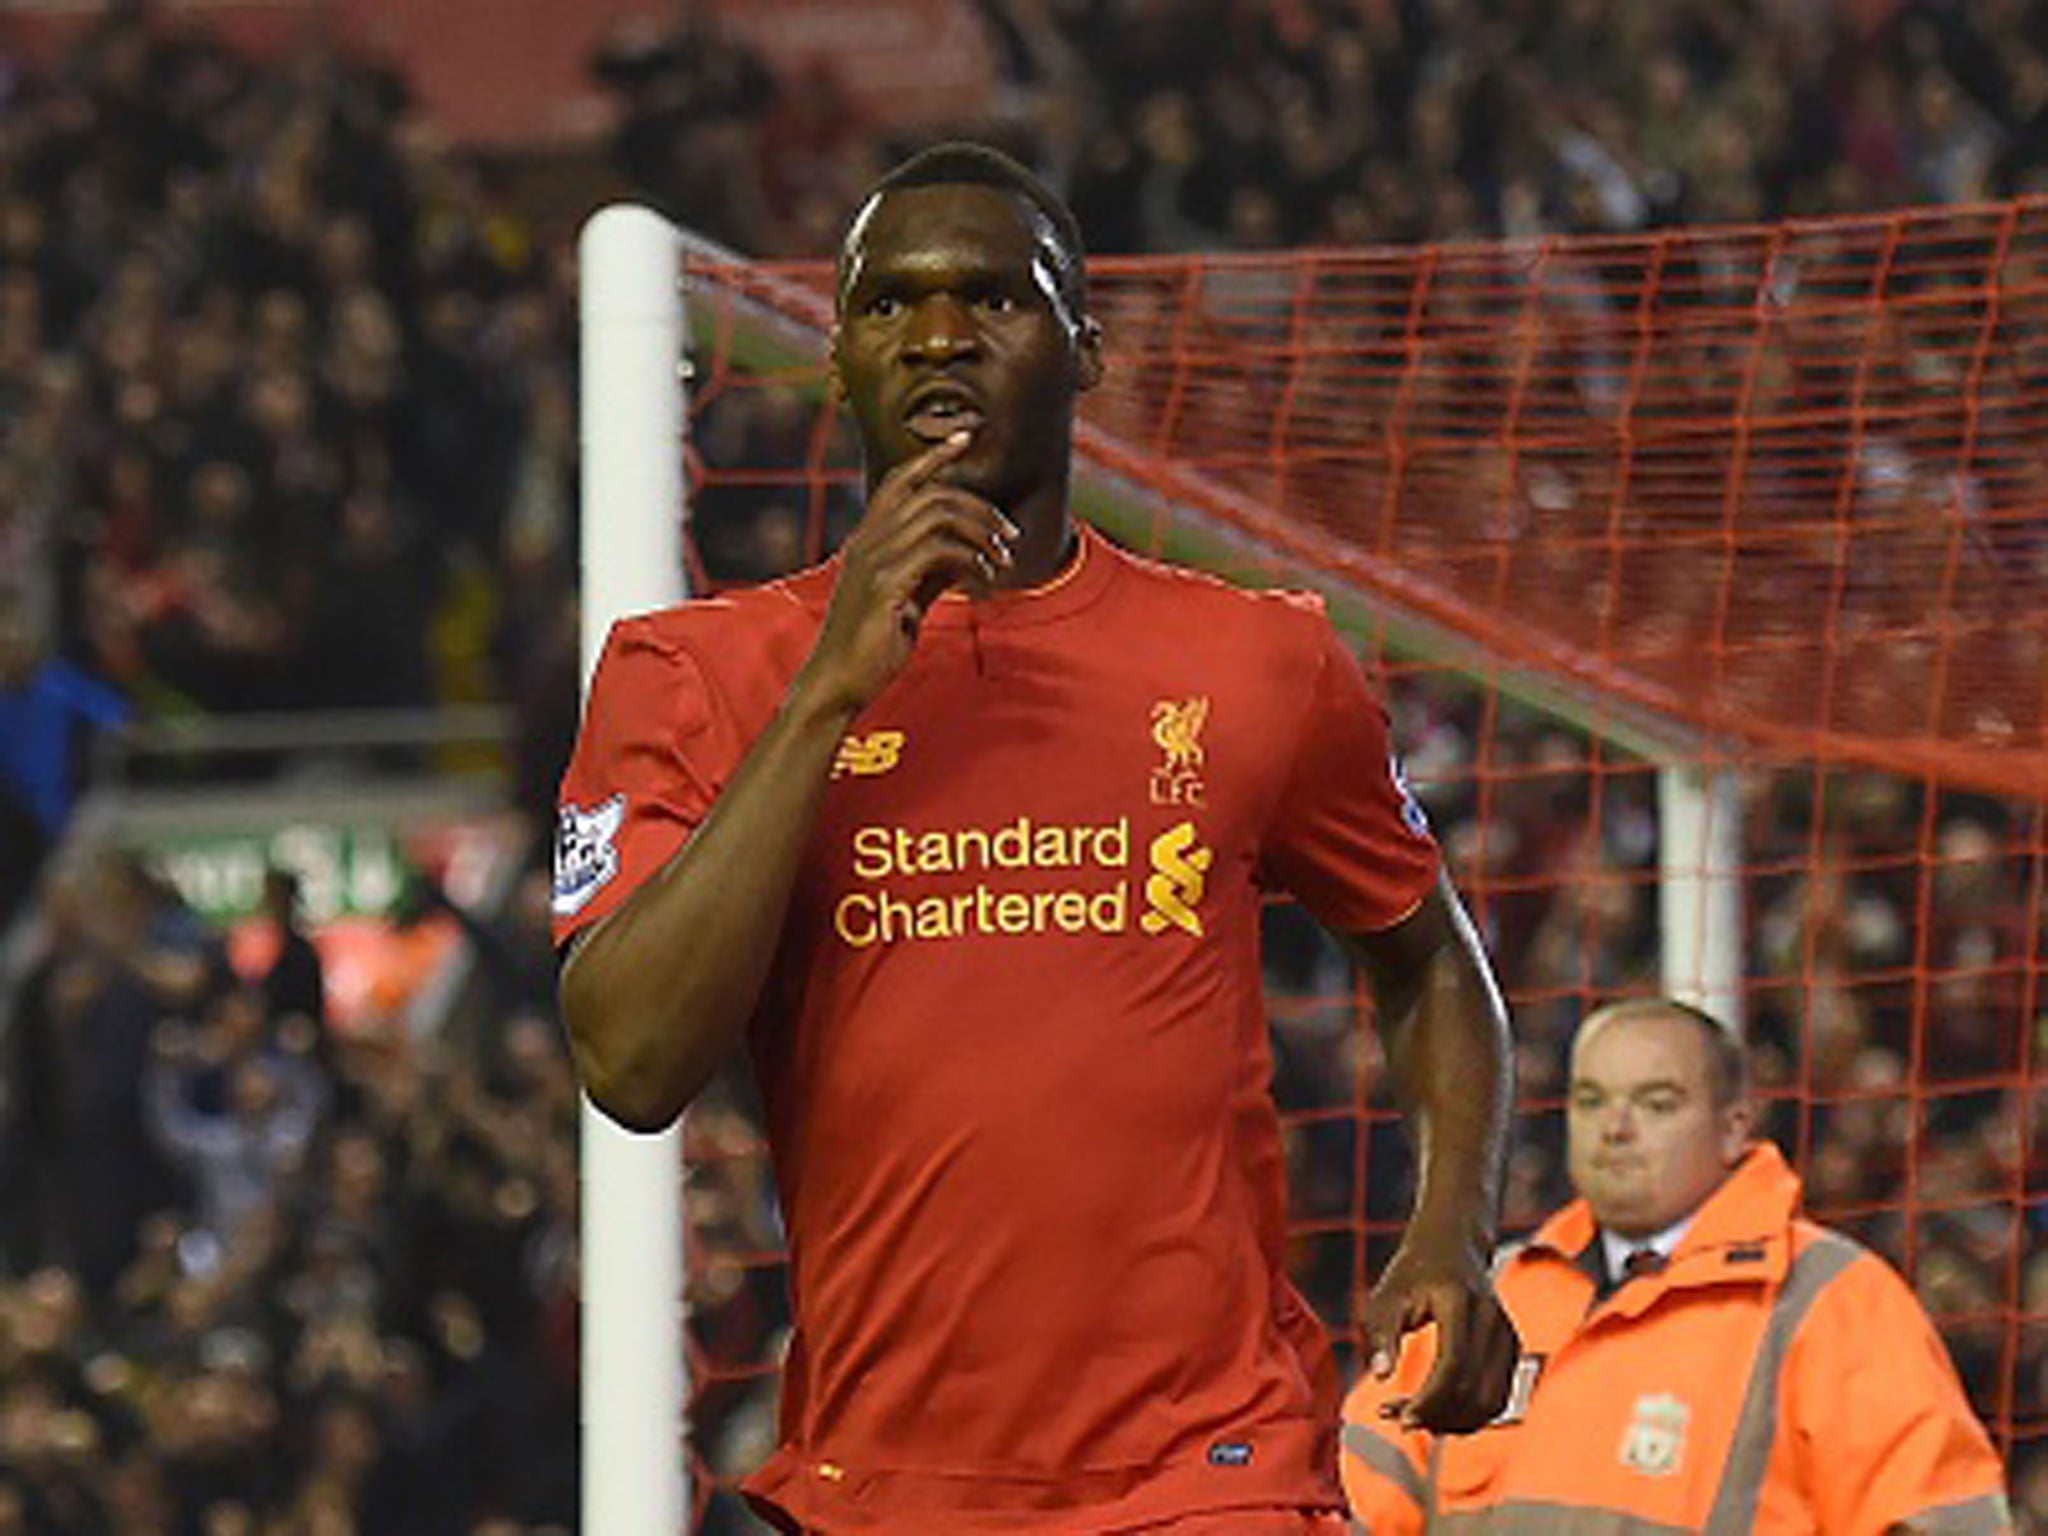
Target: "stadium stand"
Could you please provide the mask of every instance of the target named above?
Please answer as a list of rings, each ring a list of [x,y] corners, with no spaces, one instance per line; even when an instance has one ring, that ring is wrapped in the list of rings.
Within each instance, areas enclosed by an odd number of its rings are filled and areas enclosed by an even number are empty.
[[[574,419],[566,253],[483,166],[415,118],[394,69],[325,54],[261,64],[205,32],[122,6],[51,70],[0,65],[0,581],[44,648],[126,696],[141,729],[274,710],[508,702],[517,723],[512,802],[542,827],[574,718]],[[0,1534],[360,1532],[364,1536],[533,1536],[574,1523],[574,1095],[551,1019],[537,877],[508,878],[503,909],[473,909],[417,884],[404,929],[439,914],[474,965],[476,1035],[408,1043],[404,1029],[330,1030],[235,983],[227,929],[128,853],[88,842],[55,861],[18,927],[0,1073]],[[1107,5],[1095,0],[976,0],[1006,77],[991,119],[937,126],[1005,141],[1056,175],[1098,250],[1260,249],[1640,229],[2000,196],[2048,186],[2048,35],[2019,0],[1808,7],[1684,0],[1435,0]],[[1819,1201],[1903,1256],[2007,1448],[2025,1529],[2048,1530],[2048,1256],[2041,1253],[2041,1044],[2012,1037],[2015,1009],[2040,1004],[2041,813],[1879,772],[1774,778],[1748,815],[1759,975],[1831,979],[1804,1004],[1760,992],[1765,1069]],[[1554,1200],[1558,1043],[1584,996],[1640,980],[1654,953],[1649,778],[1577,730],[1438,673],[1396,671],[1398,729],[1459,867],[1491,887],[1490,934],[1519,994],[1529,1125],[1510,1188],[1519,1225]],[[599,61],[622,109],[614,172],[679,219],[760,256],[828,251],[850,195],[897,148],[817,78],[782,80],[734,38]],[[1342,967],[1315,935],[1275,908],[1270,933],[1281,1097],[1292,1111],[1301,1277],[1333,1316],[1360,1261],[1395,1213],[1395,1178],[1360,1205],[1358,1165],[1399,1166],[1399,1146],[1353,1108],[1364,1064]],[[722,1478],[767,1448],[781,1301],[772,1200],[742,1091],[692,1115],[691,1270],[699,1455]],[[846,464],[801,392],[769,386],[714,398],[695,426],[707,474],[699,574],[757,580],[821,550],[851,515],[843,489],[804,499],[720,466]],[[151,1097],[268,1152],[258,1187],[209,1199]],[[244,756],[157,754],[149,772],[185,784],[274,776],[281,748]],[[276,1129],[279,1080],[318,1082],[310,1140]],[[1926,1142],[1910,1126],[1930,1061],[1976,1091],[1945,1096]],[[1897,1190],[1912,1145],[1913,1198],[1943,1220],[1904,1220]],[[701,1529],[752,1529],[722,1494]],[[418,979],[392,974],[382,995],[395,1018]],[[433,752],[400,744],[381,756],[417,769]]]

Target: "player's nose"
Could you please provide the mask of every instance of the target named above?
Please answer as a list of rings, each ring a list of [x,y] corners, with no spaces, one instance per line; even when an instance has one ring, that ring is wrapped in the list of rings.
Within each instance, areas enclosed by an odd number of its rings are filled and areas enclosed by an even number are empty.
[[[904,331],[903,347],[906,361],[942,363],[973,355],[979,350],[979,338],[970,308],[948,294],[931,295],[917,304]]]

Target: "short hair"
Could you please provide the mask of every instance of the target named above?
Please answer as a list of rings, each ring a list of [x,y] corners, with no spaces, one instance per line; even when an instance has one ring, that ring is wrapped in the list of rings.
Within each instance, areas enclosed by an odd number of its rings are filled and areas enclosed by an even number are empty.
[[[972,141],[947,141],[919,151],[879,178],[862,200],[847,235],[859,227],[862,215],[880,198],[891,192],[927,187],[965,185],[990,187],[1023,199],[1051,226],[1059,285],[1076,318],[1086,311],[1085,247],[1078,221],[1062,199],[1038,176],[1008,154]],[[844,283],[846,250],[843,244],[840,255],[839,286]]]
[[[1734,1029],[1702,1008],[1671,997],[1643,997],[1625,999],[1603,1005],[1585,1017],[1578,1031],[1579,1036],[1597,1024],[1613,1019],[1659,1016],[1673,1017],[1693,1025],[1707,1047],[1710,1090],[1716,1107],[1723,1108],[1747,1098],[1750,1087],[1750,1072],[1747,1048]]]

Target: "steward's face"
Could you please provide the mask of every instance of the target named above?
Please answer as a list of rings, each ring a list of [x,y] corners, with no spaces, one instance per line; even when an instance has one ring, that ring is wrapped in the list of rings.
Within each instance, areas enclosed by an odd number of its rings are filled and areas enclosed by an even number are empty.
[[[1027,200],[998,188],[969,184],[923,187],[889,192],[867,206],[848,237],[832,349],[833,372],[860,429],[870,486],[896,465],[962,429],[973,434],[973,443],[946,473],[948,480],[1010,511],[1046,487],[1064,488],[1075,393],[1094,379],[1094,337],[1060,291],[1049,234]]]
[[[1715,1103],[1709,1049],[1695,1025],[1677,1014],[1625,1014],[1594,1023],[1574,1044],[1567,1116],[1568,1162],[1571,1181],[1602,1225],[1625,1237],[1647,1237],[1687,1216],[1718,1188],[1748,1145],[1749,1115],[1746,1106]]]

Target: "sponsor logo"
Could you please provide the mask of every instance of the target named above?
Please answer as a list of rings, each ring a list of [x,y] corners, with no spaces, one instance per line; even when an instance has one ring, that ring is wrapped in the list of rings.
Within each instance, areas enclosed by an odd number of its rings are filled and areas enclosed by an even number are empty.
[[[1041,822],[1022,816],[1000,825],[917,830],[888,824],[857,827],[850,836],[852,888],[838,898],[831,913],[834,931],[850,948],[863,949],[905,941],[1057,934],[1121,934],[1131,931],[1135,908],[1139,929],[1152,936],[1179,930],[1200,937],[1204,930],[1199,910],[1214,852],[1198,844],[1194,823],[1183,821],[1151,841],[1147,856],[1151,873],[1140,882],[1129,876],[1135,859],[1129,818],[1098,824]],[[1011,876],[1038,876],[1051,872],[1053,880],[1031,879],[1031,889],[1015,889]],[[932,881],[948,877],[946,889],[933,890]]]
[[[620,865],[616,839],[624,819],[627,798],[620,793],[589,809],[566,803],[559,810],[553,865],[552,912],[566,918],[580,911],[616,874]]]
[[[1163,764],[1151,772],[1150,795],[1154,804],[1199,806],[1203,803],[1204,785],[1201,771],[1206,755],[1199,739],[1211,706],[1206,695],[1180,700],[1158,700],[1151,709],[1151,736],[1164,755]]]
[[[1153,872],[1146,881],[1145,893],[1150,909],[1140,919],[1145,933],[1156,935],[1174,927],[1199,938],[1204,930],[1197,908],[1205,892],[1206,874],[1213,860],[1212,851],[1199,845],[1194,823],[1183,821],[1156,838],[1149,849]]]
[[[1057,933],[1119,933],[1128,928],[1129,896],[1126,881],[1100,877],[1129,867],[1131,835],[1128,818],[1101,824],[1049,823],[1022,816],[997,826],[918,830],[875,824],[857,828],[851,835],[852,874],[860,886],[840,897],[832,913],[835,931],[848,946],[859,949],[902,941]],[[1000,876],[1039,871],[1062,871],[1059,888],[1028,890],[1004,889]],[[964,889],[910,894],[899,881],[938,876],[982,877]]]
[[[1635,1402],[1632,1419],[1624,1434],[1619,1450],[1619,1459],[1624,1466],[1645,1475],[1662,1477],[1674,1475],[1680,1470],[1691,1410],[1671,1393],[1641,1395]]]
[[[877,730],[864,736],[849,734],[842,739],[834,759],[832,776],[835,780],[846,775],[863,776],[877,776],[888,772],[898,765],[906,740],[905,733],[897,730]]]
[[[1237,1468],[1249,1466],[1253,1458],[1253,1447],[1250,1443],[1241,1441],[1217,1441],[1208,1448],[1207,1459],[1212,1466]]]

